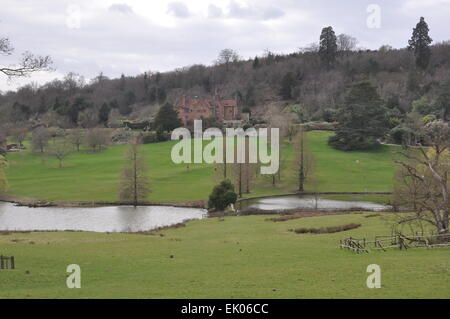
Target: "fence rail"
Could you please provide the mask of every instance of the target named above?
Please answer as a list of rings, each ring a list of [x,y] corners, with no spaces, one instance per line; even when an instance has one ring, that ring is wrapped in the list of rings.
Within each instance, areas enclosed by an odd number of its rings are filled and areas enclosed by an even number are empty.
[[[344,249],[348,249],[359,254],[360,253],[368,253],[374,250],[380,250],[385,251],[391,248],[397,248],[403,250],[416,247],[424,247],[428,248],[450,246],[450,235],[438,235],[434,234],[426,235],[419,235],[407,236],[399,234],[394,236],[376,236],[374,240],[370,241],[365,238],[360,239],[351,237],[340,240],[339,248]]]
[[[15,269],[15,261],[14,256],[11,256],[9,257],[1,255],[0,258],[0,269]]]

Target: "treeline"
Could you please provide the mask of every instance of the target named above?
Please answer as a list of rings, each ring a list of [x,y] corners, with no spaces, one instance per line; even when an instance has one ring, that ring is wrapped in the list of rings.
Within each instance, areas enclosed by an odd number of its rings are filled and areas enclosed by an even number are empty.
[[[429,40],[425,49],[414,45],[414,33],[406,49],[394,49],[386,44],[377,50],[356,49],[356,39],[345,35],[335,35],[332,27],[327,27],[321,32],[320,43],[287,55],[282,55],[267,51],[261,56],[246,60],[241,59],[236,51],[225,49],[221,53],[213,66],[195,65],[164,73],[149,72],[136,76],[123,76],[117,79],[109,79],[101,74],[87,84],[80,75],[71,72],[62,80],[56,80],[39,87],[32,84],[22,87],[16,92],[8,92],[0,95],[0,120],[3,125],[28,126],[38,123],[64,128],[105,126],[114,127],[123,119],[147,119],[155,115],[160,106],[166,103],[172,104],[180,95],[210,95],[217,93],[226,97],[237,97],[243,111],[251,113],[253,118],[261,118],[291,105],[298,105],[301,110],[301,121],[336,121],[336,110],[344,103],[349,90],[353,85],[362,81],[369,81],[376,89],[379,96],[389,111],[389,118],[395,127],[403,123],[409,114],[421,117],[426,116],[445,117],[450,115],[437,106],[450,75],[450,42],[431,44]],[[415,30],[425,23],[422,19]]]

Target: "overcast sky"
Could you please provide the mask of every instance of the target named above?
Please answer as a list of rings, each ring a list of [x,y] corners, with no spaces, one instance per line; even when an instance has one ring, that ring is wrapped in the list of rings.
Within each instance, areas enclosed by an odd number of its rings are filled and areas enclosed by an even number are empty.
[[[279,53],[289,53],[318,40],[322,28],[331,25],[337,34],[342,33],[350,34],[358,39],[360,47],[375,49],[384,44],[389,44],[397,48],[405,47],[414,27],[422,14],[429,24],[431,36],[436,42],[450,39],[448,21],[450,14],[450,0],[277,0],[58,0],[0,0],[0,37],[9,37],[16,50],[11,57],[0,56],[0,65],[9,65],[19,60],[22,52],[28,50],[36,54],[50,55],[54,62],[55,72],[35,74],[27,79],[10,82],[0,74],[0,91],[13,90],[19,86],[32,81],[42,84],[56,77],[60,78],[69,72],[75,72],[90,80],[102,71],[108,77],[139,74],[148,71],[166,71],[194,64],[211,64],[222,48],[233,48],[244,58],[260,55],[267,49]]]

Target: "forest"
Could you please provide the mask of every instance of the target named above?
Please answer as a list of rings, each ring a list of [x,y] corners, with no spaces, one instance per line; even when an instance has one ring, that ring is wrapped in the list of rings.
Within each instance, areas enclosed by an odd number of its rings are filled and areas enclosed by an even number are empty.
[[[261,120],[282,123],[287,119],[299,123],[314,121],[335,122],[340,109],[346,104],[346,98],[351,88],[362,81],[368,82],[375,90],[392,142],[400,143],[406,133],[412,133],[425,124],[437,119],[449,120],[450,74],[450,41],[431,44],[432,40],[428,35],[428,26],[422,17],[405,48],[396,49],[386,44],[376,50],[366,50],[357,47],[358,40],[344,33],[336,36],[331,26],[323,29],[319,42],[285,55],[267,51],[251,59],[242,59],[237,51],[230,49],[223,49],[211,65],[192,65],[164,73],[149,71],[136,76],[127,76],[111,79],[101,73],[89,82],[75,72],[68,73],[63,80],[56,79],[42,86],[32,83],[22,87],[15,92],[3,92],[0,96],[0,121],[3,131],[20,128],[31,129],[40,123],[52,127],[68,128],[119,127],[122,120],[135,120],[140,121],[152,119],[162,105],[174,103],[181,95],[196,96],[210,96],[214,94],[237,99],[242,112],[250,113],[254,124]],[[425,39],[421,39],[419,28],[425,28]]]

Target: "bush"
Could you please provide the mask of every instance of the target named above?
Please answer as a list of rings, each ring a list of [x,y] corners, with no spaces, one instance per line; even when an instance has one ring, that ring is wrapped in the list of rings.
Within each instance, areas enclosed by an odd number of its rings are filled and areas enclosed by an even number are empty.
[[[209,197],[208,205],[210,209],[219,210],[223,210],[231,204],[235,203],[237,199],[237,194],[235,193],[233,184],[228,180],[224,180],[218,185],[214,187],[212,192]]]
[[[389,135],[391,142],[397,144],[402,144],[406,142],[412,138],[415,135],[413,131],[409,128],[402,126],[398,126],[389,131]]]
[[[144,145],[145,144],[149,144],[167,141],[170,140],[171,136],[171,134],[165,132],[159,131],[155,131],[157,132],[150,132],[145,134],[142,139]]]
[[[353,229],[355,229],[361,226],[361,224],[357,224],[351,223],[353,224],[349,224],[340,226],[325,227],[319,228],[298,228],[290,231],[293,231],[298,234],[310,233],[317,234],[332,233],[341,232]]]

